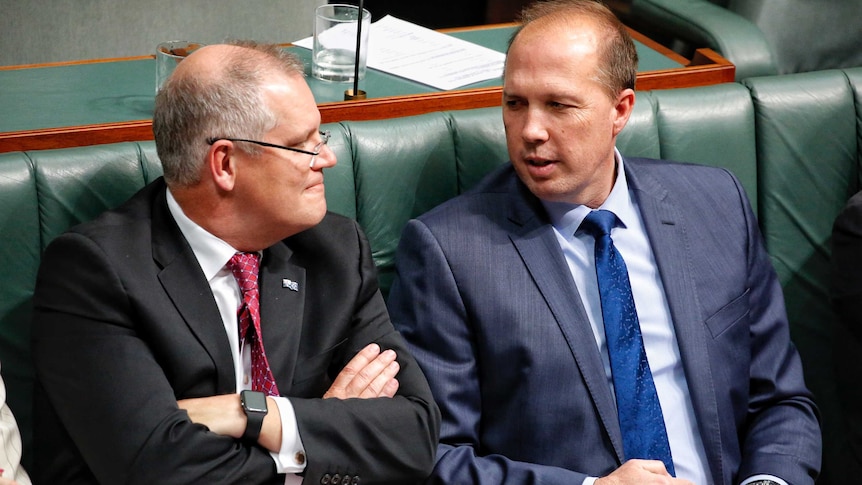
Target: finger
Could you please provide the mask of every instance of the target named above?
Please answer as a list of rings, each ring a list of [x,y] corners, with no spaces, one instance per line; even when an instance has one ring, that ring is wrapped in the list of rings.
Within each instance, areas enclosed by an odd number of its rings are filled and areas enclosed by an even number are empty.
[[[637,460],[638,465],[642,468],[652,473],[661,475],[666,476],[670,476],[663,462],[659,460]]]
[[[390,381],[392,381],[400,369],[400,366],[397,361],[393,361],[386,366],[368,385],[359,396],[362,398],[386,397],[383,394],[386,389]]]
[[[369,386],[384,372],[391,363],[395,361],[396,355],[394,351],[387,350],[383,352],[358,372],[345,389],[350,397],[370,397],[362,395],[367,391]]]
[[[359,352],[352,358],[337,376],[330,388],[330,392],[339,393],[345,391],[357,375],[371,362],[379,356],[380,352],[380,348],[375,342],[368,345]]]
[[[391,398],[395,396],[400,386],[400,382],[396,378],[392,378],[386,385],[381,393],[380,397],[386,397]]]

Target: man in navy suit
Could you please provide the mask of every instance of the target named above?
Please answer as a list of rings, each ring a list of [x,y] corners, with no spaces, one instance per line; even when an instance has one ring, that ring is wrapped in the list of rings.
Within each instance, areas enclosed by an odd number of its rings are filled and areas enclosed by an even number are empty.
[[[553,0],[526,9],[523,26],[510,43],[503,85],[503,118],[511,163],[492,173],[474,189],[407,224],[397,254],[397,276],[389,300],[390,314],[425,372],[443,416],[436,468],[429,482],[447,484],[579,484],[584,483],[811,484],[819,473],[821,445],[817,410],[803,381],[800,359],[790,340],[781,288],[763,246],[755,217],[739,182],[726,170],[664,161],[622,158],[614,143],[633,110],[637,55],[626,30],[606,7],[588,0]],[[640,331],[660,408],[672,465],[625,451],[616,397],[594,259],[594,237],[580,225],[596,209],[613,212],[618,220],[610,234],[627,267]]]

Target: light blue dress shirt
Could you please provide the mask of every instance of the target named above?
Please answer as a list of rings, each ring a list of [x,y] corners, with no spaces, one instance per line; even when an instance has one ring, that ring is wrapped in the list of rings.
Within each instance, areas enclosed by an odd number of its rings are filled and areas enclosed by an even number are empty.
[[[711,483],[705,449],[698,427],[663,284],[638,206],[628,187],[621,155],[615,149],[615,157],[618,167],[616,180],[610,194],[598,209],[613,211],[623,224],[613,230],[611,236],[617,249],[626,262],[647,356],[661,406],[677,477],[686,479],[698,485]],[[580,224],[591,210],[588,206],[542,201],[552,222],[558,242],[562,250],[590,322],[605,370],[606,381],[612,393],[614,392],[609,357],[605,337],[599,292],[596,277],[593,236],[578,231]],[[742,485],[761,479],[770,479],[782,485],[788,485],[782,479],[768,475],[759,475],[746,478]],[[596,478],[592,477],[584,480],[584,485],[592,485]]]

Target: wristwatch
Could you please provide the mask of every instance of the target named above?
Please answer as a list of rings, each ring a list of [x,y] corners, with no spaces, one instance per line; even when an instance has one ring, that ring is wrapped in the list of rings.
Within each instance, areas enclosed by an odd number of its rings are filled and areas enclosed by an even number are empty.
[[[242,408],[247,417],[247,425],[244,433],[242,439],[248,442],[256,443],[260,434],[264,418],[268,412],[266,394],[259,391],[243,390],[240,395]]]

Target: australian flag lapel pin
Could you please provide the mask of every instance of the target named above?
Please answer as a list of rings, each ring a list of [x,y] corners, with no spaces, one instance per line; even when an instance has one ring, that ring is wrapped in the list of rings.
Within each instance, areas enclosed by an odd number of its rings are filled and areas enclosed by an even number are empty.
[[[299,283],[290,279],[284,278],[286,279],[282,279],[282,287],[290,290],[295,292],[299,291]]]

